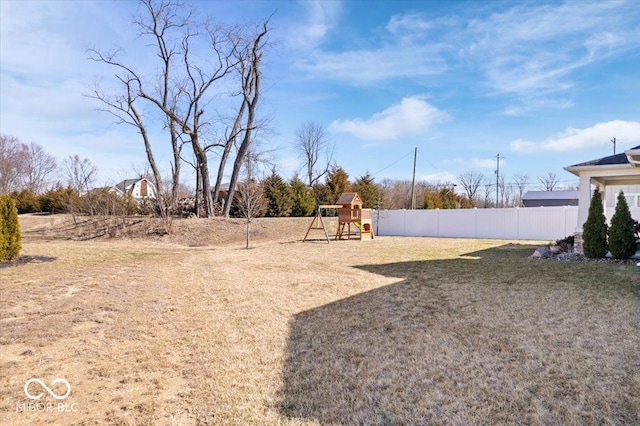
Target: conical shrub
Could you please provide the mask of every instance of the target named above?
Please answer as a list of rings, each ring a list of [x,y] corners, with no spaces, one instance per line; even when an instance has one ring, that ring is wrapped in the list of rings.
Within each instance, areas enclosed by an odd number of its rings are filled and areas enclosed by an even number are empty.
[[[18,218],[18,214],[15,201],[7,195],[0,195],[0,261],[9,261],[17,258],[21,249],[21,243],[20,228]]]
[[[614,258],[619,259],[625,259],[634,255],[636,251],[636,244],[634,220],[632,219],[627,201],[622,191],[619,192],[615,211],[611,221],[611,227],[609,231],[609,249]]]
[[[591,200],[587,219],[583,226],[583,249],[584,255],[590,258],[602,258],[606,256],[608,250],[607,243],[607,229],[606,218],[604,214],[603,204],[600,192],[596,189]]]

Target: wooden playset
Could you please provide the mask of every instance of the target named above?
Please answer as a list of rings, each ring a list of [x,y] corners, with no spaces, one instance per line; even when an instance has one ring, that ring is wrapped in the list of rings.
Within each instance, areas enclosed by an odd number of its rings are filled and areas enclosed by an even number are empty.
[[[374,234],[372,224],[372,210],[362,208],[363,204],[362,200],[358,194],[354,192],[349,193],[343,193],[334,205],[319,205],[317,209],[316,214],[304,237],[303,241],[306,241],[309,234],[312,229],[319,230],[323,230],[327,242],[330,242],[329,237],[323,220],[322,211],[328,209],[338,209],[338,226],[335,237],[336,240],[347,239],[357,239],[362,240],[366,238],[374,239]]]

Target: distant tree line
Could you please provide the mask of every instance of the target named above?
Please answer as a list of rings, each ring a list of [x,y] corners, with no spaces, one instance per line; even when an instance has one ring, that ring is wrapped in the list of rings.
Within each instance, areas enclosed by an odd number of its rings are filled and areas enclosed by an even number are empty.
[[[562,185],[556,174],[551,172],[541,175],[537,177],[538,183],[537,185],[530,176],[523,174],[514,174],[511,178],[511,182],[506,181],[505,176],[501,176],[497,179],[494,177],[489,177],[479,172],[473,171],[468,171],[458,175],[456,179],[458,186],[461,190],[472,203],[474,207],[482,208],[523,207],[523,197],[527,190],[533,186],[538,189],[546,191],[563,190],[578,190],[577,183]]]
[[[6,195],[12,199],[19,214],[39,212],[54,213],[71,213],[75,218],[79,215],[126,215],[155,213],[155,203],[135,203],[131,197],[122,197],[114,193],[110,187],[95,187],[97,169],[88,158],[81,159],[77,154],[67,157],[60,163],[35,142],[24,143],[14,136],[0,135],[0,195]]]
[[[376,183],[374,178],[368,172],[352,181],[343,167],[334,166],[324,175],[324,179],[316,179],[312,186],[306,184],[296,175],[288,182],[273,169],[270,175],[257,184],[264,199],[263,203],[253,217],[305,217],[313,214],[318,205],[335,205],[341,195],[346,192],[357,192],[362,199],[364,208],[383,209],[393,209],[410,208],[410,183],[399,180],[383,180],[381,184]],[[466,197],[455,192],[453,184],[430,184],[420,181],[415,192],[417,209],[449,209],[474,207]],[[241,206],[241,200],[236,200],[231,208],[231,217],[244,217]],[[325,214],[333,214],[330,210]]]

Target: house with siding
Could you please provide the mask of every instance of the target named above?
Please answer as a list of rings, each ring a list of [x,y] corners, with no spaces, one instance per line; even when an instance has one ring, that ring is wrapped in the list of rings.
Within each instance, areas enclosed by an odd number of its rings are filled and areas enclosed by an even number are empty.
[[[605,215],[609,221],[614,214],[619,192],[623,191],[630,209],[632,217],[636,220],[640,220],[640,145],[621,153],[565,167],[567,171],[579,177],[580,181],[579,186],[578,223],[575,231],[576,241],[576,250],[581,251],[583,226],[587,219],[593,188],[596,187],[603,195]]]
[[[140,177],[133,179],[126,179],[113,186],[112,191],[121,196],[127,196],[131,195],[134,200],[141,201],[147,199],[155,199],[157,192],[153,183],[149,179],[147,175],[141,175]]]

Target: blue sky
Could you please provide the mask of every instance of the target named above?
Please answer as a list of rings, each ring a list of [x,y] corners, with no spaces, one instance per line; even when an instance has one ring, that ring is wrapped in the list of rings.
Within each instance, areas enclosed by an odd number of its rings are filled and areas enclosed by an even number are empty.
[[[514,174],[530,175],[533,190],[540,185],[536,177],[552,172],[569,185],[577,181],[562,167],[612,154],[611,137],[617,138],[618,152],[640,144],[640,6],[637,1],[433,1],[213,1],[196,3],[199,11],[225,23],[257,22],[273,14],[263,69],[265,89],[260,113],[271,119],[271,132],[264,136],[260,146],[274,149],[271,156],[281,174],[289,179],[301,163],[292,149],[296,129],[309,120],[323,125],[335,147],[334,160],[355,179],[368,171],[377,179],[411,179],[413,147],[418,147],[417,177],[435,182],[454,181],[457,174],[473,170],[493,178],[498,152],[503,158],[499,167],[508,182]],[[113,123],[113,117],[99,110],[100,104],[86,96],[93,81],[113,82],[114,69],[88,60],[88,49],[123,48],[128,62],[143,70],[148,53],[130,21],[139,7],[134,1],[1,1],[0,9],[0,132],[38,143],[59,159],[76,154],[88,158],[99,168],[101,184],[113,183],[144,168],[145,157],[141,141],[133,130]],[[158,130],[157,152],[163,169],[168,170],[170,155]]]

